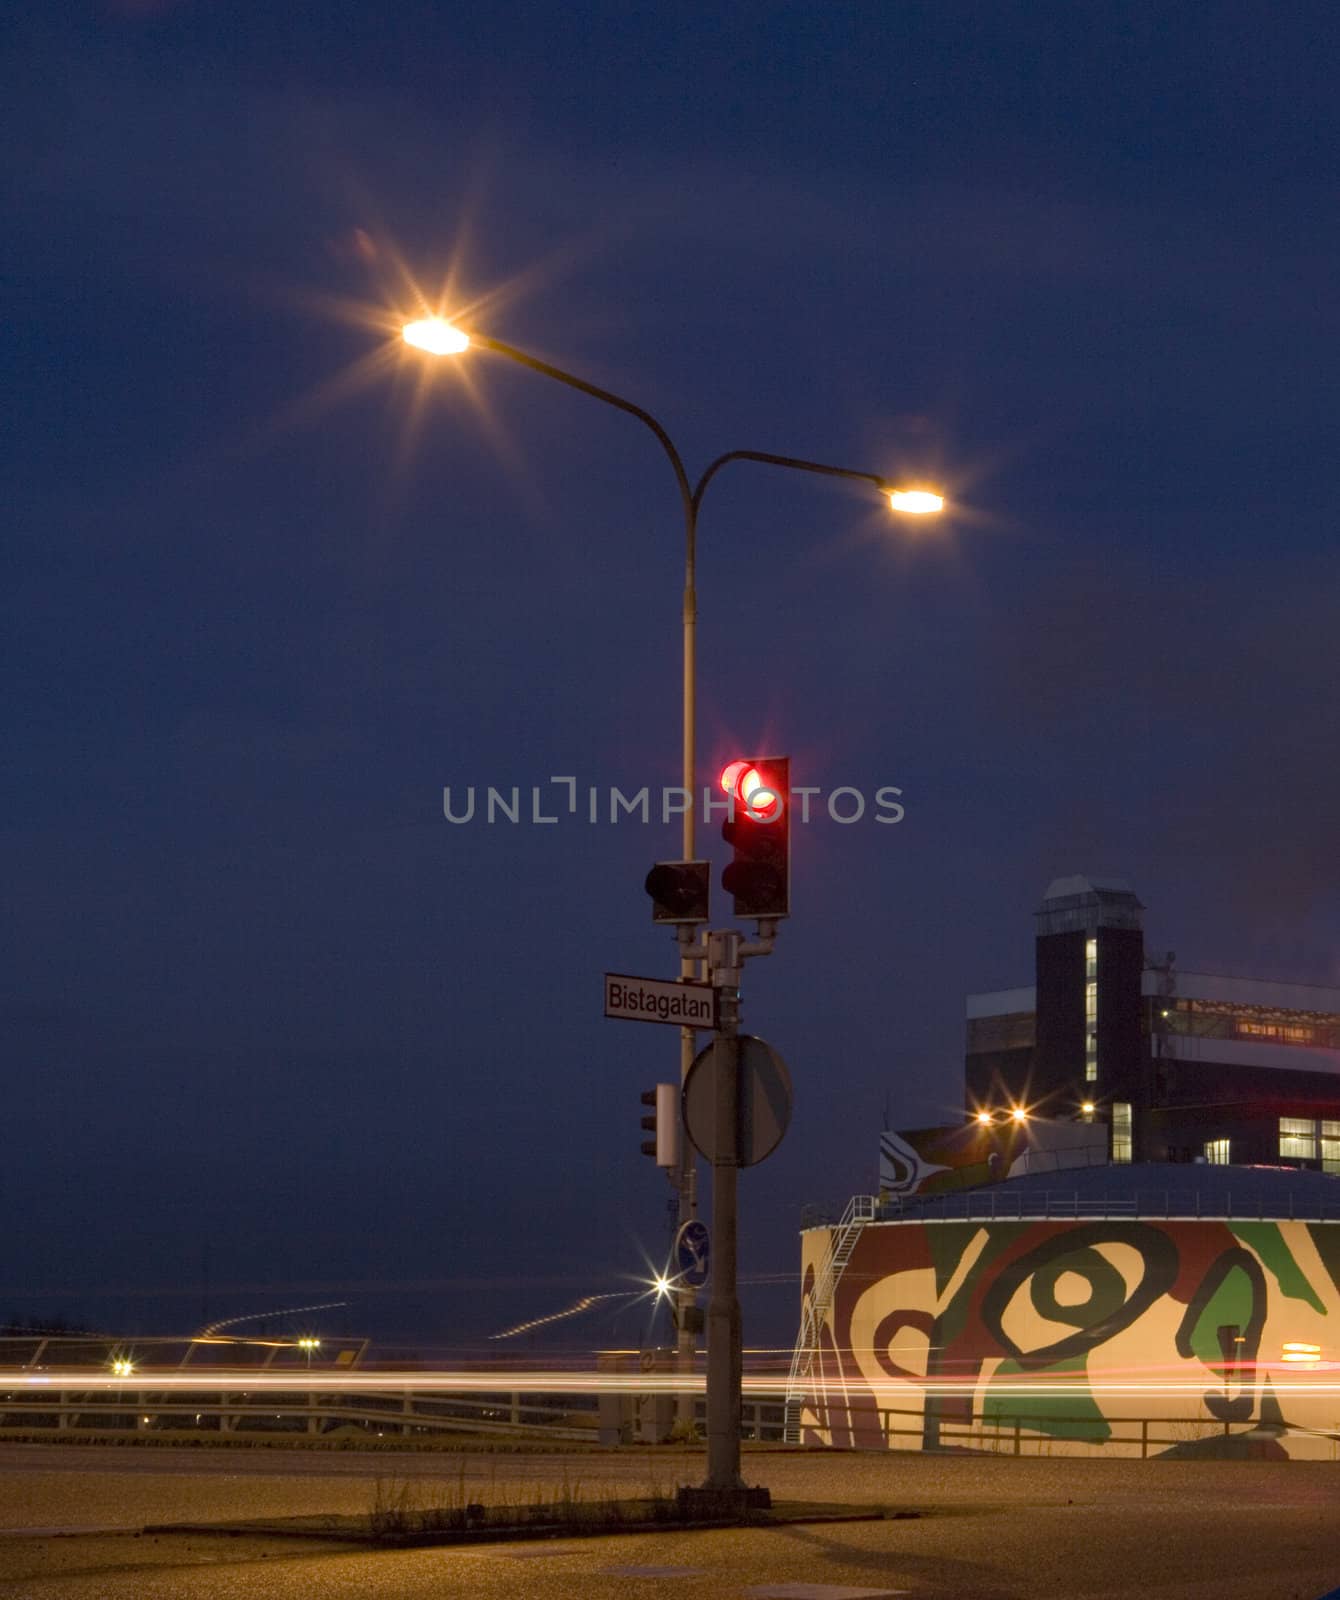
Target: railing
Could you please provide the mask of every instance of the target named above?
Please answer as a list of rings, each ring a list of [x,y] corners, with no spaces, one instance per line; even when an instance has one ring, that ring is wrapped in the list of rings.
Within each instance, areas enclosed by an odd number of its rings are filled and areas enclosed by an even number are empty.
[[[561,1407],[556,1393],[539,1402],[530,1393],[505,1393],[473,1399],[393,1393],[365,1396],[212,1394],[208,1396],[139,1394],[106,1400],[72,1389],[33,1395],[0,1392],[0,1431],[61,1434],[212,1434],[227,1439],[321,1436],[338,1429],[355,1429],[371,1438],[407,1438],[455,1432],[592,1443],[599,1438],[595,1396],[575,1395]],[[979,1413],[950,1417],[933,1410],[928,1414],[938,1451],[966,1450],[1018,1457],[1093,1451],[1145,1459],[1163,1449],[1242,1434],[1243,1425],[1202,1417],[1103,1417],[1107,1435],[1101,1440],[1048,1432],[1058,1421],[1054,1415]],[[876,1422],[861,1449],[925,1448],[928,1413],[920,1409],[878,1408],[871,1413],[839,1403],[825,1408],[842,1433]],[[784,1439],[789,1406],[780,1387],[775,1393],[745,1396],[742,1407],[742,1439],[776,1443]],[[1333,1430],[1319,1430],[1340,1460],[1340,1418]],[[639,1442],[637,1419],[619,1442]],[[697,1396],[694,1411],[701,1426],[705,1419],[705,1401]],[[814,1429],[813,1410],[806,1404],[809,1419],[802,1433]]]
[[[221,1434],[298,1433],[317,1435],[348,1425],[373,1435],[399,1434],[405,1436],[432,1432],[527,1433],[574,1439],[591,1438],[596,1425],[595,1404],[589,1397],[575,1396],[562,1406],[537,1401],[532,1394],[507,1393],[470,1399],[397,1393],[323,1395],[316,1393],[164,1393],[147,1389],[108,1399],[94,1391],[64,1390],[36,1394],[0,1393],[0,1429],[133,1432],[156,1430],[214,1431]]]
[[[539,1402],[531,1392],[503,1392],[471,1399],[397,1392],[359,1395],[207,1393],[169,1395],[149,1389],[110,1399],[74,1389],[23,1394],[0,1390],[0,1430],[51,1433],[214,1433],[225,1437],[275,1435],[318,1436],[349,1428],[373,1437],[410,1437],[454,1432],[592,1442],[598,1438],[598,1399],[589,1393],[564,1396],[557,1390]],[[745,1397],[742,1404],[742,1438],[761,1441],[781,1441],[784,1430],[784,1398],[780,1388],[775,1395]],[[634,1395],[629,1395],[630,1443],[639,1436]],[[705,1399],[697,1396],[694,1407],[700,1424],[705,1422]]]
[[[786,1391],[785,1442],[798,1443],[800,1410],[817,1354],[823,1322],[832,1303],[838,1282],[864,1226],[875,1218],[877,1206],[873,1196],[852,1196],[839,1223],[830,1236],[828,1253],[816,1273],[814,1289],[803,1309],[801,1323],[792,1357]]]
[[[1056,1424],[1056,1416],[974,1413],[968,1418],[933,1417],[937,1450],[967,1450],[1007,1455],[1014,1457],[1062,1454],[1078,1449],[1148,1458],[1151,1452],[1242,1435],[1243,1425],[1211,1418],[1167,1417],[1103,1418],[1103,1424],[1109,1431],[1103,1439],[1087,1439],[1071,1434],[1062,1436],[1046,1430]],[[884,1449],[896,1449],[902,1439],[916,1440],[913,1448],[924,1448],[927,1416],[923,1411],[879,1408],[876,1412]],[[1318,1430],[1318,1436],[1329,1440],[1334,1458],[1340,1459],[1340,1421],[1334,1431]],[[906,1419],[907,1426],[898,1426],[898,1419]],[[843,1407],[838,1415],[850,1416]]]
[[[1340,1221],[1340,1203],[1320,1203],[1294,1194],[1271,1196],[1248,1190],[1213,1192],[1194,1190],[1138,1190],[1121,1197],[1089,1197],[1074,1191],[1005,1192],[990,1188],[881,1200],[877,1210],[877,1221],[1075,1219],[1242,1220]]]

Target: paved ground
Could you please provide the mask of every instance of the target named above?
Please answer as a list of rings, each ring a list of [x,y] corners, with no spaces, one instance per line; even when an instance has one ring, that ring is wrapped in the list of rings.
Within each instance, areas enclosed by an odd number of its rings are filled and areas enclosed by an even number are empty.
[[[1315,1600],[1340,1583],[1340,1466],[1328,1463],[1116,1462],[865,1455],[766,1455],[747,1458],[747,1477],[768,1483],[777,1497],[857,1501],[925,1510],[920,1520],[761,1530],[641,1534],[613,1538],[374,1554],[274,1541],[96,1534],[55,1538],[22,1529],[135,1528],[155,1522],[370,1509],[377,1477],[409,1479],[424,1497],[456,1491],[460,1463],[453,1458],[320,1456],[293,1453],[0,1446],[0,1595],[46,1600],[322,1600],[373,1594],[392,1600],[448,1597],[625,1600],[630,1596],[761,1600],[764,1590],[800,1596],[796,1585],[837,1586],[832,1600],[896,1593],[967,1600],[1107,1600],[1136,1595],[1168,1600]],[[696,1459],[659,1452],[609,1456],[467,1458],[467,1485],[483,1499],[494,1484],[510,1498],[563,1481],[636,1493],[698,1476]]]

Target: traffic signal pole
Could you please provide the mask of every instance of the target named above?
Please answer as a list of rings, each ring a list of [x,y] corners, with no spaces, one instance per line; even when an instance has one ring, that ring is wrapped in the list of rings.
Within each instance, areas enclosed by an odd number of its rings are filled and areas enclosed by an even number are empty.
[[[714,1049],[715,1129],[712,1168],[712,1259],[711,1290],[708,1308],[707,1427],[708,1475],[702,1487],[711,1492],[744,1490],[741,1473],[742,1337],[737,1275],[739,1136],[739,1072],[738,1049],[741,940],[738,933],[731,931],[709,935],[711,980],[720,990],[720,1021]]]
[[[696,707],[696,545],[698,498],[690,493],[683,497],[685,520],[685,581],[682,612],[683,653],[682,672],[682,784],[687,802],[682,819],[682,857],[686,862],[695,859]],[[676,1398],[676,1419],[683,1433],[691,1432],[695,1418],[694,1397],[688,1382],[693,1373],[696,1357],[697,1291],[682,1282],[676,1292],[676,1368],[684,1382]],[[693,1150],[685,1130],[680,1126],[679,1168],[675,1175],[678,1194],[678,1222],[680,1227],[697,1216],[696,1165]],[[696,1054],[695,1031],[687,1026],[680,1031],[680,1080],[681,1092]],[[699,975],[699,962],[689,954],[686,940],[680,964],[681,978],[692,981]]]

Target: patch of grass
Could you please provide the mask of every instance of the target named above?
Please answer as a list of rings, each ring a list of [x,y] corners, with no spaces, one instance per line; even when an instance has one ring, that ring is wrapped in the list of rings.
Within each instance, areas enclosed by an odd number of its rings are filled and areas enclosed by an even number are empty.
[[[367,1521],[373,1536],[380,1539],[395,1540],[439,1533],[528,1528],[592,1532],[647,1525],[664,1525],[682,1520],[677,1498],[654,1481],[647,1497],[630,1499],[619,1496],[610,1486],[593,1489],[564,1472],[558,1484],[531,1499],[498,1484],[495,1472],[486,1501],[474,1497],[463,1462],[454,1485],[424,1484],[396,1478],[377,1479]]]

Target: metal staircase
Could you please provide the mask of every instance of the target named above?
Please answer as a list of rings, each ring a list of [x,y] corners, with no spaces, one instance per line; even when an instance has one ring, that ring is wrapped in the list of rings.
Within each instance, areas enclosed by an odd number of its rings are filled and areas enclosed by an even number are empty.
[[[793,1353],[786,1391],[784,1437],[789,1444],[800,1441],[800,1420],[802,1404],[809,1395],[809,1383],[818,1356],[820,1335],[840,1279],[865,1225],[875,1219],[876,1201],[873,1196],[859,1195],[851,1199],[831,1236],[829,1253],[816,1277],[813,1293],[803,1307],[801,1324]]]

